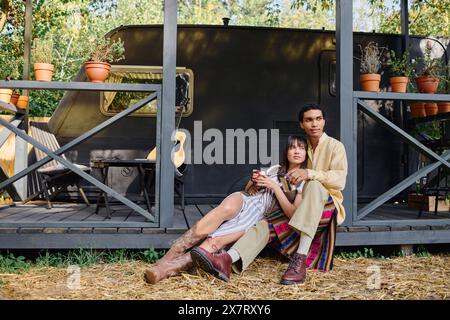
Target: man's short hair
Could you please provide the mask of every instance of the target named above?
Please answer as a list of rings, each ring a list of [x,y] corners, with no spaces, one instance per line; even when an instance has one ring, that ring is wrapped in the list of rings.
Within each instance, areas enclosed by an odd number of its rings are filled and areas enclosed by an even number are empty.
[[[323,118],[325,118],[325,113],[323,109],[319,104],[313,103],[310,103],[306,104],[301,108],[299,112],[298,117],[299,122],[303,122],[303,117],[305,112],[312,110],[320,110],[322,113]]]

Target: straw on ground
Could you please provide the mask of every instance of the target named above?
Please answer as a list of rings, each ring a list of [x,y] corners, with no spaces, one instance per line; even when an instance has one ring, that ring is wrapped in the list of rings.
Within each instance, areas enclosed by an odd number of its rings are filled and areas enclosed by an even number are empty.
[[[230,282],[226,283],[212,277],[200,270],[195,270],[162,281],[155,285],[147,285],[143,279],[143,272],[148,265],[141,261],[129,261],[122,263],[114,263],[98,264],[81,269],[79,283],[81,287],[77,289],[70,289],[67,285],[67,268],[34,268],[18,273],[0,273],[0,296],[4,299],[450,299],[450,255],[436,255],[428,257],[399,257],[383,259],[369,258],[350,259],[339,257],[335,259],[334,269],[329,273],[309,271],[306,284],[298,286],[284,286],[278,284],[280,277],[287,266],[287,262],[271,257],[258,258],[254,264],[242,275],[233,274]],[[372,275],[373,265],[380,270],[380,289],[368,287],[368,278]]]

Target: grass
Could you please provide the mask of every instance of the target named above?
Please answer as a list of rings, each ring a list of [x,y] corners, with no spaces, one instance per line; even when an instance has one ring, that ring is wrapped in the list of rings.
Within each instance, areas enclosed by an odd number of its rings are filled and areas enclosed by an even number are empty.
[[[11,253],[10,253],[6,255],[0,255],[0,273],[13,273],[17,272],[21,270],[27,269],[31,266],[30,265],[23,256],[15,256]]]
[[[367,248],[365,247],[361,249],[350,248],[344,249],[341,251],[338,249],[335,257],[346,259],[356,259],[360,258],[371,259],[385,259],[391,257],[393,258],[398,257],[405,257],[406,255],[404,251],[398,249],[398,246],[384,246],[376,248]],[[421,258],[428,258],[432,257],[432,253],[430,253],[424,245],[415,245],[414,248],[414,256]]]
[[[335,255],[336,257],[346,259],[350,259],[365,258],[369,259],[374,258],[385,259],[385,257],[379,253],[375,253],[373,249],[371,248],[363,248],[363,250],[349,251],[342,251]]]
[[[123,249],[117,250],[105,250],[103,251],[91,249],[84,249],[72,250],[65,252],[53,252],[45,251],[41,252],[37,258],[33,259],[28,259],[20,255],[16,256],[12,253],[0,254],[0,273],[16,273],[21,271],[25,271],[31,268],[44,268],[48,267],[65,268],[71,265],[76,265],[80,267],[89,267],[98,264],[118,264],[127,263],[131,261],[141,261],[147,263],[152,263],[156,261],[164,255],[164,251],[160,250],[155,250],[153,247],[146,250],[137,252]]]
[[[135,261],[147,263],[153,263],[159,259],[165,254],[165,250],[155,250],[153,247],[146,250],[136,251],[123,249],[115,250],[103,250],[85,249],[71,250],[63,252],[51,252],[46,250],[39,253],[37,257],[33,259],[7,252],[4,254],[0,254],[0,273],[15,273],[33,268],[44,268],[49,267],[62,268],[66,268],[71,265],[76,265],[82,268],[86,268],[98,264],[123,264]],[[363,248],[357,250],[351,249],[342,251],[335,253],[335,258],[346,259],[357,259],[361,258],[368,259],[386,259],[387,257],[376,251],[372,248]],[[421,258],[428,258],[433,256],[423,245],[418,245],[415,250],[414,256]],[[393,251],[390,257],[404,257],[401,251]]]
[[[423,245],[419,245],[417,248],[417,253],[416,251],[415,256],[424,258],[428,258],[432,257],[432,254],[428,251],[427,250]]]

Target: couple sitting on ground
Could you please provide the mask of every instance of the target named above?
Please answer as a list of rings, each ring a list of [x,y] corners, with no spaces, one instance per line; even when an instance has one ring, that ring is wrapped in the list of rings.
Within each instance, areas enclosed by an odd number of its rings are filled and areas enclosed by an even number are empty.
[[[320,226],[323,220],[334,227],[344,221],[345,215],[341,190],[344,188],[347,174],[347,160],[343,144],[324,133],[325,118],[323,109],[317,104],[307,104],[299,112],[300,127],[306,132],[307,140],[299,136],[290,136],[282,157],[282,162],[276,174],[267,176],[254,173],[243,192],[236,192],[230,195],[175,241],[167,253],[149,269],[145,271],[145,278],[148,283],[154,284],[163,279],[189,269],[194,264],[216,277],[229,282],[232,268],[237,273],[244,271],[268,243],[272,244],[276,249],[290,260],[289,266],[281,278],[281,284],[294,284],[303,283],[306,278],[306,269],[316,263],[316,268],[327,272],[331,267],[332,257],[317,257],[318,248],[334,248],[334,234],[330,237],[318,236]],[[282,177],[287,178],[290,184],[282,183]],[[222,249],[233,243],[232,247],[226,251]]]

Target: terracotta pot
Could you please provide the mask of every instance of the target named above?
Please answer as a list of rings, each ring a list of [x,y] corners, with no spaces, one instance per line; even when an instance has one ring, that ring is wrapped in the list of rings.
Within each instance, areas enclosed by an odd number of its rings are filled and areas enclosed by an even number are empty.
[[[10,102],[12,94],[12,89],[8,89],[0,88],[0,101],[7,103],[11,103]]]
[[[27,96],[20,96],[17,102],[17,107],[21,109],[26,109],[28,105],[29,97]]]
[[[363,91],[367,91],[378,92],[381,78],[381,74],[361,74],[360,77],[360,82],[361,88]]]
[[[11,96],[10,104],[14,105],[15,106],[16,106],[18,99],[20,95],[16,93],[13,93]]]
[[[416,77],[416,81],[418,89],[420,93],[435,93],[437,90],[439,83],[439,79],[429,76],[418,76],[420,77]]]
[[[391,87],[393,92],[405,93],[407,89],[407,86],[409,78],[407,77],[401,76],[397,76],[395,77],[391,77],[390,80]]]
[[[438,104],[437,102],[438,108],[438,113],[445,113],[450,112],[450,102],[439,102]]]
[[[410,104],[411,118],[416,118],[425,117],[426,115],[425,109],[424,107],[425,103],[423,102],[415,102]]]
[[[108,78],[111,67],[111,65],[107,63],[102,62],[98,62],[88,61],[90,62],[85,62],[85,68],[86,74],[89,80],[94,83],[102,83]]]
[[[35,80],[40,81],[52,81],[53,70],[54,68],[52,64],[44,63],[35,63],[34,66],[35,76]]]
[[[435,115],[438,113],[438,108],[437,103],[433,102],[426,102],[424,106],[426,115],[428,116]]]

